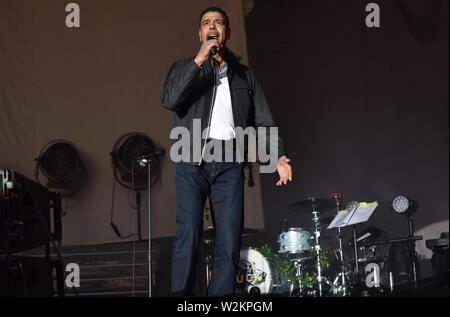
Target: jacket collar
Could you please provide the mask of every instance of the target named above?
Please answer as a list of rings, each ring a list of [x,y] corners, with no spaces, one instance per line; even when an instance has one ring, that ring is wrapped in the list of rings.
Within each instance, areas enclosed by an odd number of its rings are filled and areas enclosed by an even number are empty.
[[[230,49],[226,48],[226,54],[225,61],[227,62],[228,66],[228,74],[229,80],[231,80],[233,76],[235,66],[237,66],[242,58],[242,57],[236,54],[232,51]]]

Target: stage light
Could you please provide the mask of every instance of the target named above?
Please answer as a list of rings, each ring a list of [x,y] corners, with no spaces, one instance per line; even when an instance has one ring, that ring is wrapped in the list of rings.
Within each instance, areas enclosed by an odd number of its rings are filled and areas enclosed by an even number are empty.
[[[392,207],[394,211],[398,213],[402,213],[406,212],[409,208],[410,207],[410,203],[409,199],[404,196],[398,196],[393,200],[392,205]]]
[[[131,132],[120,137],[116,142],[111,153],[110,154],[112,159],[114,176],[119,183],[127,189],[142,190],[148,187],[147,177],[148,175],[148,168],[146,165],[138,164],[137,159],[148,154],[155,153],[157,150],[155,144],[152,139],[145,134],[140,132]],[[159,160],[153,160],[150,164],[150,168],[153,176],[153,171],[158,168]],[[156,172],[154,176],[158,176]]]
[[[72,142],[65,140],[57,139],[50,142],[44,146],[36,160],[37,164],[35,173],[36,179],[39,183],[39,169],[48,179],[47,187],[57,189],[64,196],[71,194],[78,189],[81,184],[81,175],[84,170],[84,167],[80,152],[76,146]]]
[[[414,213],[417,209],[417,205],[416,201],[410,199],[405,196],[400,195],[400,196],[395,197],[392,202],[391,208],[396,212],[400,214],[410,214]]]

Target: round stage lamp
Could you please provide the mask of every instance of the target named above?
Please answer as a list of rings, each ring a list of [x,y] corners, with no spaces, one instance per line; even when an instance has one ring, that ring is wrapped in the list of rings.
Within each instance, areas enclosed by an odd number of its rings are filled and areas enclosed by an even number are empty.
[[[396,212],[401,214],[406,212],[410,207],[411,205],[409,199],[404,196],[398,196],[393,200],[392,205],[392,209]]]
[[[114,175],[121,185],[129,189],[141,190],[148,187],[148,166],[137,163],[137,158],[150,154],[155,153],[157,149],[155,144],[150,137],[143,133],[139,132],[131,132],[120,137],[116,142],[111,153],[114,171]],[[159,166],[159,161],[157,159],[150,161],[150,171],[153,177],[153,171]],[[118,171],[120,175],[120,180],[117,176]]]
[[[43,147],[38,157],[37,162],[40,171],[48,178],[48,182],[47,186],[53,188],[68,189],[77,180],[84,169],[83,164],[79,150],[72,142],[65,140],[53,140]]]

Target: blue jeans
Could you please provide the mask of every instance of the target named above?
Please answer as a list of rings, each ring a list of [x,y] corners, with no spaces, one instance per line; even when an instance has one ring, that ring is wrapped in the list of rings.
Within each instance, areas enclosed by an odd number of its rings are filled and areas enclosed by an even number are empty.
[[[176,163],[175,177],[177,209],[176,221],[177,225],[177,231],[174,238],[174,246],[172,262],[172,293],[185,294],[190,291],[194,269],[195,261],[203,229],[203,208],[208,195],[210,198],[211,209],[214,213],[215,235],[215,252],[210,285],[208,289],[208,296],[215,296],[232,295],[239,259],[240,243],[244,212],[244,169],[243,164],[235,162],[214,162],[204,163],[200,166],[183,163]]]

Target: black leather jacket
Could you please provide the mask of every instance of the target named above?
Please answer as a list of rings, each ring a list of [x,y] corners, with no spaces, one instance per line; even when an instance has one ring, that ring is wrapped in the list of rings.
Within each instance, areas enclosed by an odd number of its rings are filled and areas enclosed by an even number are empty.
[[[214,69],[209,58],[200,68],[194,61],[194,56],[177,61],[170,69],[164,84],[161,99],[163,106],[167,109],[175,112],[173,127],[186,127],[192,134],[193,128],[193,119],[201,119],[201,131],[207,128],[209,124],[214,84]],[[248,67],[239,63],[240,57],[227,49],[226,60],[228,67],[228,75],[234,123],[235,127],[245,128],[251,126],[256,128],[261,127],[276,127],[261,86],[254,74]],[[278,135],[278,158],[286,154],[283,140]]]

